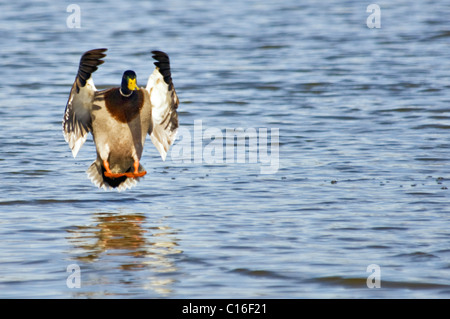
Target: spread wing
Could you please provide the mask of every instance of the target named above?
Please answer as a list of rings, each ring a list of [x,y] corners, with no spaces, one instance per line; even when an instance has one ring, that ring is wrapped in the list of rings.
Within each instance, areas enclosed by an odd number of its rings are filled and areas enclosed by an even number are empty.
[[[74,158],[86,140],[88,133],[92,130],[91,121],[91,113],[92,105],[96,88],[90,75],[97,70],[98,66],[105,62],[100,59],[107,55],[103,53],[108,49],[97,49],[88,51],[82,55],[79,66],[78,72],[74,83],[72,87],[63,118],[63,132],[65,139],[72,151]]]
[[[174,142],[178,126],[178,117],[177,110],[179,102],[174,86],[172,82],[169,58],[166,53],[159,51],[152,51],[153,57],[158,62],[154,62],[156,67],[154,71],[149,77],[146,88],[150,95],[150,101],[152,105],[152,129],[150,133],[150,137],[153,143],[159,152],[163,160],[165,160],[170,145]]]

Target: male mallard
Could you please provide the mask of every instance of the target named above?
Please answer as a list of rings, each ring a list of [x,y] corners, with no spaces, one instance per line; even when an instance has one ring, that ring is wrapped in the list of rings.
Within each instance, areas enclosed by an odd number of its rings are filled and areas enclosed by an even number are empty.
[[[146,135],[149,134],[151,139],[164,161],[169,147],[174,141],[178,125],[178,118],[177,109],[179,101],[172,82],[169,59],[166,53],[159,51],[152,51],[156,68],[149,78],[145,89],[137,86],[135,72],[130,70],[123,72],[122,82],[120,87],[97,91],[91,76],[103,62],[107,49],[96,49],[84,53],[81,58],[77,75],[70,93],[63,120],[63,134],[75,157],[87,138],[87,134],[91,131],[96,146],[97,158],[86,172],[94,184],[105,189],[114,188],[121,190],[132,187],[146,172],[140,162]]]

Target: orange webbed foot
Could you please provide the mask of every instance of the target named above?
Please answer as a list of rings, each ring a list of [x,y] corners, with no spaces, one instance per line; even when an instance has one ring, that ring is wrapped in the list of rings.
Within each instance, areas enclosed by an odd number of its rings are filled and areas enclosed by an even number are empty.
[[[133,165],[134,167],[134,172],[129,172],[125,173],[127,177],[134,178],[143,177],[147,172],[145,171],[139,172],[139,161],[136,160]]]
[[[137,161],[134,162],[134,172],[117,173],[113,173],[110,169],[109,164],[107,160],[103,160],[103,165],[105,169],[104,175],[109,178],[113,178],[111,179],[123,177],[125,176],[129,178],[137,178],[145,176],[147,172],[143,171],[139,172],[139,162]]]
[[[112,179],[117,178],[121,178],[119,177],[127,176],[123,173],[112,173],[112,170],[111,172],[109,164],[107,160],[104,160],[103,163],[104,169],[105,167],[105,171],[104,173],[105,177],[112,178]]]
[[[115,179],[116,178],[124,177],[125,176],[130,177],[126,174],[128,173],[119,173],[105,172],[104,175],[109,178]]]
[[[145,171],[141,171],[143,172],[130,172],[124,173],[124,175],[130,178],[136,178],[145,176],[147,172]]]

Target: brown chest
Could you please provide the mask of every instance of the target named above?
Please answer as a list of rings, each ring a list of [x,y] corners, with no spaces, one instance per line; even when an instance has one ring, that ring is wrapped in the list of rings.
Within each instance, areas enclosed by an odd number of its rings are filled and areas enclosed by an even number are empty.
[[[125,97],[120,94],[119,88],[115,88],[117,89],[112,89],[105,92],[104,95],[105,106],[110,115],[118,121],[123,123],[127,123],[133,120],[139,115],[144,103],[144,97],[142,91],[133,91],[133,94],[129,97]]]

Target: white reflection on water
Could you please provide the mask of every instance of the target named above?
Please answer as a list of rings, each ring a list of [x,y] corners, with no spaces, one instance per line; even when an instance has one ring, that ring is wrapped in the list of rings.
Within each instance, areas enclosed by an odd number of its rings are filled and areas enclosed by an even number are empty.
[[[155,292],[161,296],[169,295],[172,291],[171,286],[175,281],[169,274],[178,270],[173,261],[174,255],[181,254],[176,237],[176,232],[169,227],[163,224],[156,226],[148,226],[145,214],[134,213],[130,214],[104,213],[94,213],[93,218],[93,224],[86,226],[76,226],[67,230],[68,234],[67,239],[72,245],[76,256],[75,260],[81,264],[82,282],[80,291],[73,291],[76,296],[95,295],[97,294],[89,291],[89,286],[97,285],[99,280],[112,286],[117,285],[127,285],[126,289],[132,289],[138,287]],[[118,263],[112,267],[124,271],[127,275],[125,280],[123,274],[116,277],[100,273],[94,276],[83,274],[83,270],[94,267],[103,268],[102,263],[108,264],[114,259]],[[146,275],[139,275],[135,277],[129,273],[144,271]],[[98,276],[104,279],[95,278],[92,283],[90,279]]]

